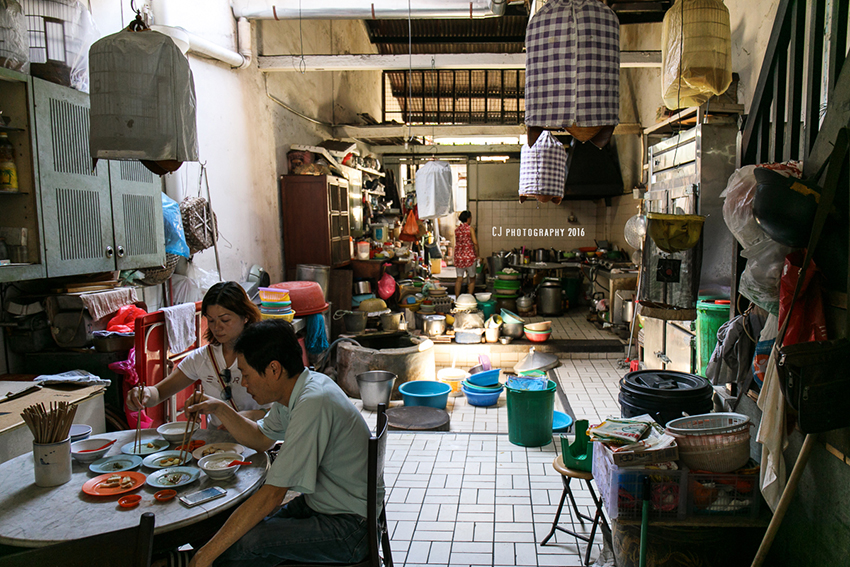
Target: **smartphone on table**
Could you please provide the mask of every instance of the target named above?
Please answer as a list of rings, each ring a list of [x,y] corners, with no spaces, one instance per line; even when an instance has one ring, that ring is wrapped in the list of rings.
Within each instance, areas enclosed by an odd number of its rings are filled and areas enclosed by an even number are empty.
[[[179,499],[186,507],[192,507],[225,496],[227,493],[226,489],[218,487],[210,487],[205,489],[184,495],[179,497]]]

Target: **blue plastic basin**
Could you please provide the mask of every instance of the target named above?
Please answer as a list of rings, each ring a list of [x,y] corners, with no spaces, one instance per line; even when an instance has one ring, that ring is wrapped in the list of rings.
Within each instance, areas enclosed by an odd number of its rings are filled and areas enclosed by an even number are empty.
[[[499,385],[499,378],[501,370],[500,368],[495,368],[493,369],[473,374],[471,374],[467,379],[470,383],[479,386],[495,386]]]
[[[405,406],[422,406],[431,407],[439,409],[445,409],[451,388],[450,384],[434,381],[409,381],[400,385],[398,389],[403,398],[403,402]]]
[[[471,390],[465,386],[462,386],[462,390],[467,399],[468,403],[473,406],[488,407],[496,405],[501,394],[503,388],[501,388],[495,392],[487,393]]]

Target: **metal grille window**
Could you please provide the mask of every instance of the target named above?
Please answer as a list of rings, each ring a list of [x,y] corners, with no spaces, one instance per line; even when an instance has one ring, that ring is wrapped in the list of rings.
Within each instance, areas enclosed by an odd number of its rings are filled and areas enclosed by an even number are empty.
[[[384,71],[383,120],[414,124],[523,124],[525,105],[524,97],[525,75],[524,70],[416,70],[410,71]]]
[[[65,41],[64,22],[59,20],[44,18],[44,25],[47,51],[46,56],[48,61],[54,61],[65,62],[66,55],[65,50]]]

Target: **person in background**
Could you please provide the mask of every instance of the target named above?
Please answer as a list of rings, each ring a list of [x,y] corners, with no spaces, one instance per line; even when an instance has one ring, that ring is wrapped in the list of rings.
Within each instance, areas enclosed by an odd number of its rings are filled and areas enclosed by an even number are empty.
[[[127,394],[126,403],[130,409],[136,411],[143,408],[156,406],[200,379],[205,393],[226,403],[235,411],[239,412],[248,419],[257,420],[265,415],[266,409],[255,402],[242,383],[242,375],[238,367],[234,347],[236,340],[246,327],[261,320],[261,312],[238,283],[230,281],[218,283],[211,287],[204,297],[201,311],[207,322],[207,330],[204,338],[209,344],[196,349],[187,355],[169,376],[154,386],[145,386],[141,395],[138,388],[134,388]],[[212,415],[208,426],[217,427],[222,424]]]
[[[459,218],[460,223],[455,230],[454,263],[457,276],[455,284],[455,296],[458,297],[461,293],[464,274],[468,279],[468,294],[474,294],[476,271],[476,263],[478,255],[478,245],[475,232],[470,225],[471,217],[471,212],[467,210],[460,213]]]
[[[325,375],[304,368],[301,349],[291,324],[278,320],[268,320],[247,327],[234,346],[245,386],[258,404],[272,404],[268,414],[256,423],[238,414],[226,403],[199,393],[193,394],[186,411],[216,416],[237,441],[258,451],[268,450],[276,441],[285,439],[262,487],[234,511],[214,536],[194,554],[189,567],[273,566],[288,561],[307,563],[356,563],[365,559],[370,551],[366,518],[369,428],[361,414],[335,382]],[[281,508],[282,501],[290,489],[302,493]],[[378,485],[378,503],[383,501],[383,482]]]

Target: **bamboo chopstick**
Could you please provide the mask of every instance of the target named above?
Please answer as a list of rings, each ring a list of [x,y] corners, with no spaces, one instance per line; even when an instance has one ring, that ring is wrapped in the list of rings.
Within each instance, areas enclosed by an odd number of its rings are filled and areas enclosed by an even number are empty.
[[[140,408],[137,412],[137,421],[135,434],[134,441],[134,453],[139,454],[141,451],[141,425],[142,421],[141,414],[144,408]],[[140,405],[143,405],[142,401],[144,393],[144,386],[140,379],[138,386],[139,390],[138,396]]]
[[[70,431],[77,409],[77,405],[62,401],[60,402],[51,402],[47,408],[41,403],[26,407],[20,414],[31,431],[35,442],[41,444],[48,444],[61,442],[69,438]]]

